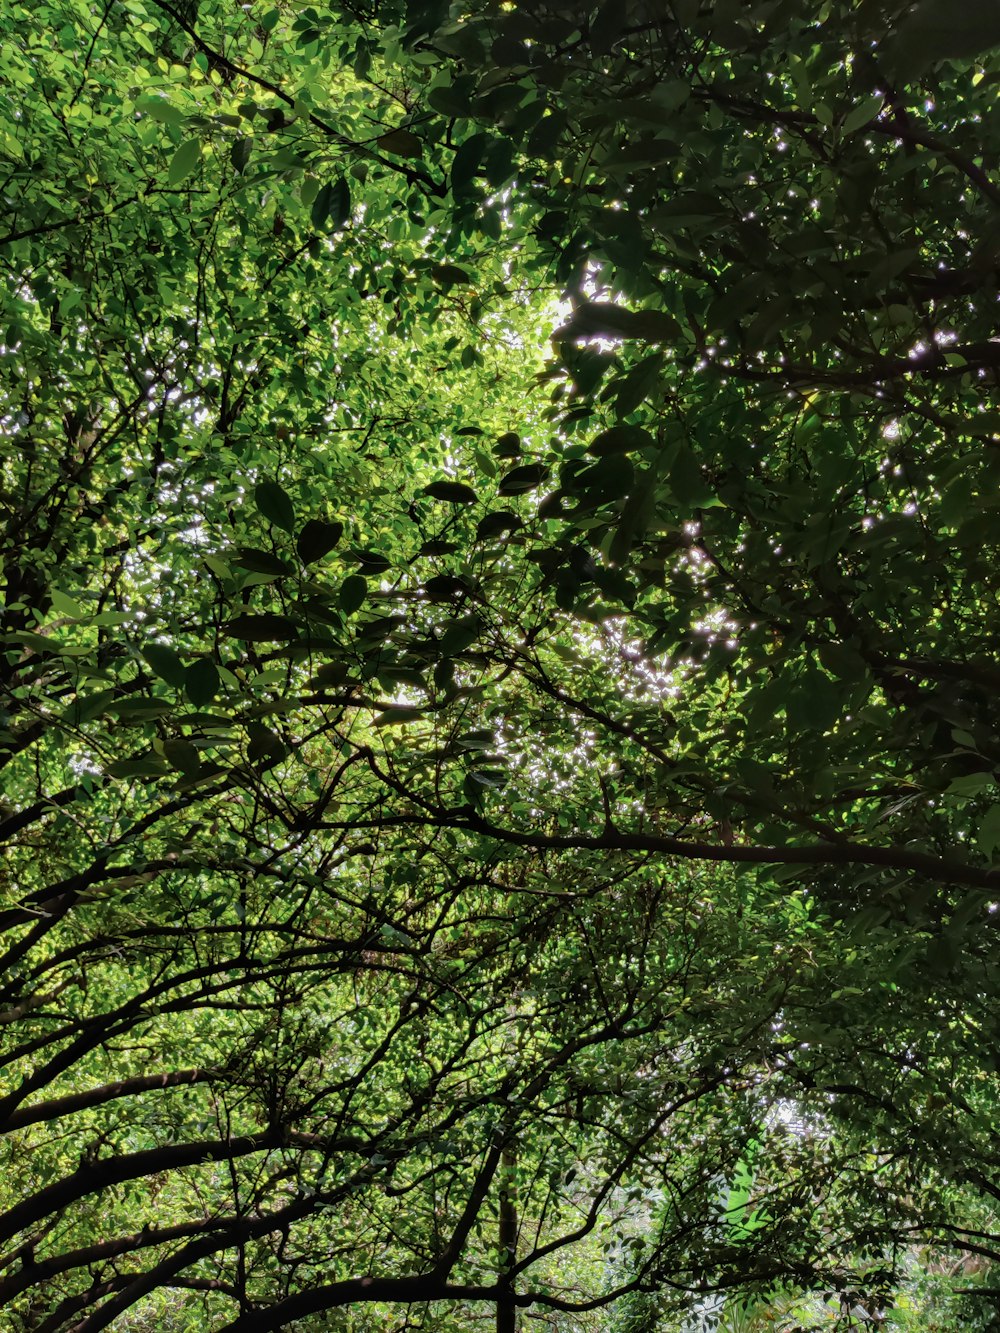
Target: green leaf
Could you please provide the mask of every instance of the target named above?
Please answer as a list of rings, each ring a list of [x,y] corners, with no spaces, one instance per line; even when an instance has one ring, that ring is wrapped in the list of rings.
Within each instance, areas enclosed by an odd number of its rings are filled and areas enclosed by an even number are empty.
[[[482,805],[483,799],[487,793],[501,790],[507,784],[508,778],[505,773],[493,770],[470,770],[463,779],[463,793],[469,803],[478,808]]]
[[[155,777],[163,775],[168,770],[165,761],[155,754],[151,753],[145,756],[132,759],[116,761],[106,766],[105,771],[108,776],[126,780],[147,777]]]
[[[110,710],[124,725],[136,725],[173,714],[176,704],[163,700],[141,699],[133,701],[121,701],[114,704]]]
[[[203,558],[205,564],[219,579],[229,579],[232,575],[232,571],[229,565],[218,557],[211,554],[206,554]]]
[[[184,688],[186,677],[185,667],[179,655],[170,647],[156,643],[149,643],[142,651],[142,656],[155,674],[175,688],[180,689]]]
[[[946,794],[969,798],[979,795],[996,784],[996,776],[991,772],[984,771],[971,774],[962,775],[952,780],[946,789]]]
[[[201,152],[201,139],[193,138],[187,140],[178,147],[171,160],[167,174],[167,186],[174,187],[180,185],[193,172],[200,162]]]
[[[842,133],[846,136],[853,134],[867,125],[878,115],[884,102],[883,95],[875,95],[865,99],[856,106],[845,116],[842,126]]]
[[[56,589],[51,589],[49,594],[52,607],[60,616],[77,620],[85,618],[86,613],[76,601],[64,593]]]
[[[294,533],[295,521],[294,508],[290,497],[278,483],[266,480],[256,486],[254,492],[255,503],[259,511],[266,520],[290,534]]]
[[[79,694],[63,713],[61,721],[71,726],[78,726],[99,716],[110,709],[116,699],[114,690],[109,689],[88,694]]]
[[[137,111],[153,120],[177,126],[185,124],[188,119],[188,113],[170,102],[163,97],[156,95],[143,95],[136,98],[135,105]]]

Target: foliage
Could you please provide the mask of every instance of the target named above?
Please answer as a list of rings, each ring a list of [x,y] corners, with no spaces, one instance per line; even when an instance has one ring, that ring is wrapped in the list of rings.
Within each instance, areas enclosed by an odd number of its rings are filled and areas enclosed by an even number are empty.
[[[2,620],[0,699],[5,1163],[0,1294],[11,1329],[379,1327],[403,1304],[428,1328],[515,1327],[519,1310],[585,1329],[648,1304],[683,1319],[715,1292],[748,1304],[780,1285],[894,1288],[914,1243],[997,1259],[995,912],[1000,816],[996,784],[997,207],[995,15],[889,3],[509,5],[335,4],[53,0],[2,14]]]

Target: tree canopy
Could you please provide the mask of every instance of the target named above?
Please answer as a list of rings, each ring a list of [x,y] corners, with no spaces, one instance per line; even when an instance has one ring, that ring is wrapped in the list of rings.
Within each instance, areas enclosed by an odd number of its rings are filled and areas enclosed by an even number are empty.
[[[0,13],[0,427],[2,877],[0,1307],[11,1330],[403,1328],[649,1329],[779,1290],[856,1292],[870,1313],[897,1288],[908,1246],[933,1245],[986,1267],[1000,1261],[996,977],[1000,425],[998,374],[1000,7],[883,0],[551,3],[49,0]]]

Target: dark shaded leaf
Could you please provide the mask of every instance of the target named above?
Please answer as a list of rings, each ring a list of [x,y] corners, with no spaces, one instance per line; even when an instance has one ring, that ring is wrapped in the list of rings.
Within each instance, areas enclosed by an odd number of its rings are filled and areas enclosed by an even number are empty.
[[[389,637],[403,622],[403,618],[399,616],[386,616],[375,618],[366,622],[357,629],[358,638],[381,641]]]
[[[413,158],[420,158],[423,153],[423,145],[421,139],[411,131],[404,128],[400,128],[389,132],[376,140],[379,149],[394,156]]]
[[[255,503],[262,516],[269,522],[290,534],[294,532],[295,520],[294,509],[291,499],[285,490],[276,482],[266,481],[256,485],[254,492]]]
[[[588,447],[589,452],[599,457],[617,453],[628,452],[655,445],[653,437],[649,432],[641,427],[632,425],[617,425],[606,430],[597,435]]]
[[[163,752],[170,766],[176,769],[188,777],[193,777],[199,775],[201,770],[201,763],[198,750],[191,742],[180,739],[171,739],[163,742]]]
[[[515,432],[507,432],[498,439],[493,450],[498,458],[518,458],[522,452],[520,436]]]
[[[502,495],[516,495],[526,493],[537,488],[544,480],[548,473],[547,467],[541,463],[522,465],[511,470],[502,477],[498,486],[498,493]]]
[[[367,574],[377,574],[382,573],[391,568],[391,561],[378,551],[371,551],[361,550],[354,548],[347,553]]]
[[[201,658],[188,667],[185,673],[184,689],[191,703],[196,707],[202,707],[210,703],[218,691],[221,683],[218,671],[214,663],[208,658]]]
[[[328,223],[336,230],[341,228],[349,222],[351,218],[352,205],[350,189],[346,177],[341,177],[334,184],[328,212]]]
[[[568,321],[553,333],[553,341],[572,341],[593,337],[625,338],[653,342],[673,341],[682,333],[681,326],[672,316],[663,311],[651,310],[632,311],[611,303],[599,302],[583,302],[576,308]]]
[[[79,726],[107,711],[114,701],[115,691],[109,689],[88,694],[79,694],[65,710],[61,720],[69,726]]]
[[[441,539],[430,539],[422,544],[419,551],[420,556],[437,556],[452,553],[459,549],[457,543]]]
[[[180,657],[172,648],[156,643],[149,643],[142,651],[143,657],[155,674],[177,689],[183,688],[185,683],[185,667]]]
[[[279,557],[272,553],[254,548],[241,548],[237,556],[232,560],[233,564],[253,572],[282,576],[289,575],[292,571],[289,565]]]
[[[453,192],[460,193],[472,182],[479,169],[489,141],[489,136],[481,132],[473,135],[462,143],[456,152],[452,165],[451,176],[451,185]]]
[[[423,714],[422,709],[406,706],[394,706],[383,711],[375,721],[374,726],[381,727],[404,724],[418,720]]]
[[[250,722],[246,728],[248,740],[247,757],[251,764],[256,764],[268,759],[279,761],[286,756],[286,747],[278,734],[264,724],[257,722]]]
[[[470,615],[461,618],[447,624],[440,642],[442,654],[446,657],[453,657],[462,653],[478,639],[483,629],[483,624],[478,616]]]
[[[338,662],[324,663],[309,682],[311,687],[316,688],[328,689],[338,687],[353,682],[352,670],[346,663]]]
[[[237,172],[242,174],[248,165],[251,156],[253,143],[252,139],[243,137],[235,139],[230,149],[230,162]]]
[[[284,641],[296,637],[297,631],[295,624],[287,617],[272,613],[242,614],[223,624],[221,631],[231,637],[248,642],[265,642]]]
[[[634,543],[643,538],[655,511],[656,494],[655,487],[640,474],[637,478],[637,486],[628,497],[622,511],[608,554],[612,564],[619,565],[626,561]]]
[[[395,666],[382,668],[378,672],[378,680],[388,689],[392,689],[400,685],[406,685],[421,689],[426,689],[426,683],[422,672],[413,667]]]
[[[424,494],[435,499],[451,503],[464,504],[475,503],[478,498],[475,491],[464,483],[447,480],[442,480],[431,483],[424,488]]]
[[[347,577],[341,586],[339,596],[339,603],[342,610],[347,614],[351,614],[360,608],[366,599],[368,588],[367,580],[361,574],[355,574]]]
[[[434,281],[445,287],[449,287],[457,285],[469,285],[472,281],[470,274],[465,270],[453,264],[442,263],[432,266],[431,273]]]
[[[110,710],[124,726],[144,723],[168,715],[174,711],[176,704],[162,700],[142,699],[131,701],[119,702]]]
[[[539,502],[538,515],[540,519],[547,519],[557,516],[563,512],[563,500],[566,496],[562,490],[557,490],[547,495]]]
[[[496,735],[492,729],[478,729],[467,732],[457,737],[454,743],[458,749],[470,751],[488,751],[496,746]]]
[[[437,601],[448,600],[456,596],[468,595],[470,589],[468,583],[462,578],[447,574],[440,574],[429,579],[423,586],[425,591],[431,600]]]
[[[298,537],[296,544],[297,553],[304,564],[309,564],[320,560],[336,547],[343,533],[343,524],[338,522],[328,522],[310,518],[304,525]]]
[[[662,352],[649,355],[633,367],[623,379],[614,381],[615,393],[615,412],[621,417],[628,415],[638,407],[653,391],[658,385],[660,375],[664,362],[664,356]]]
[[[478,524],[476,535],[477,540],[482,540],[515,530],[523,525],[521,519],[511,511],[495,511],[485,516]]]
[[[623,453],[610,453],[599,459],[599,461],[574,477],[571,484],[567,482],[567,488],[585,492],[589,503],[617,500],[626,495],[633,485],[635,469]]]

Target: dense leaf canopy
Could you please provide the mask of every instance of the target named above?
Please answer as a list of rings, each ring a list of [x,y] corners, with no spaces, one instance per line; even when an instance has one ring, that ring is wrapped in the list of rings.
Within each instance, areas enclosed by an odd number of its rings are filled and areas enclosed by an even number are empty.
[[[1000,425],[997,5],[610,0],[602,4],[172,0],[45,0],[0,14],[0,457],[2,874],[0,1304],[11,1330],[186,1329],[469,1328],[633,1328],[712,1309],[724,1294],[827,1287],[890,1300],[907,1246],[924,1243],[1000,1262],[996,974]]]

